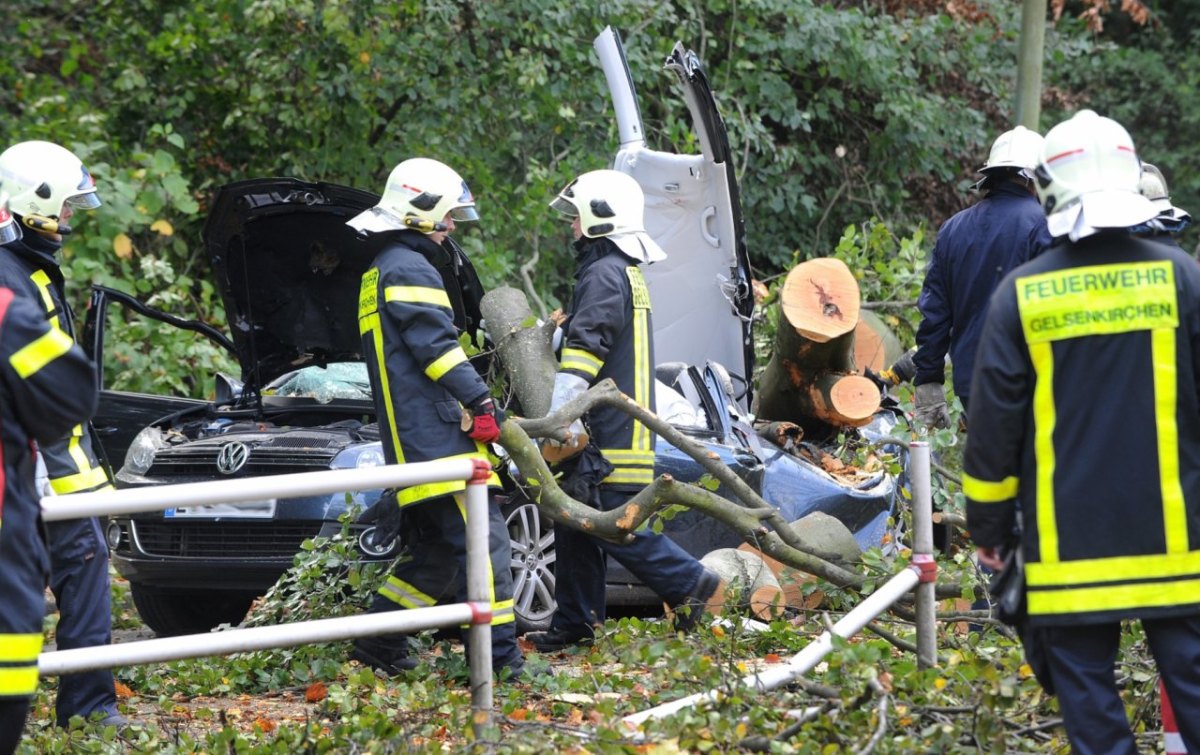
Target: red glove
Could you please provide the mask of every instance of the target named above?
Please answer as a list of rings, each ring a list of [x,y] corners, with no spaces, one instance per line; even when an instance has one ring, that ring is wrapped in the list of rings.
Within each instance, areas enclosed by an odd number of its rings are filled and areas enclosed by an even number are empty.
[[[473,418],[467,434],[473,439],[485,444],[492,443],[498,440],[500,436],[500,425],[504,418],[503,412],[496,407],[492,398],[488,397],[476,403],[472,409]]]

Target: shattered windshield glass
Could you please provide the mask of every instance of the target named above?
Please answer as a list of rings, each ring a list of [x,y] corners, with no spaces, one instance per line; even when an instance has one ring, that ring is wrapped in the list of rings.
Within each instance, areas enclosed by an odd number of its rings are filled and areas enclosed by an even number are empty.
[[[290,373],[273,382],[266,393],[280,396],[313,398],[322,404],[337,399],[371,400],[372,395],[366,365],[362,362],[346,362],[344,363],[331,363],[327,367],[311,366]]]

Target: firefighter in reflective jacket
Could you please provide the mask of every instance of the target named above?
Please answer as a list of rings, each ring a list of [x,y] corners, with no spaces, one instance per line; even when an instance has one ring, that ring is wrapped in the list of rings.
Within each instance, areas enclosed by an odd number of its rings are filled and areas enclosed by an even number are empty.
[[[71,151],[51,142],[29,141],[13,145],[0,154],[0,183],[10,196],[11,210],[25,230],[24,237],[0,248],[0,284],[13,290],[17,296],[40,305],[52,326],[74,339],[74,322],[64,294],[64,280],[56,258],[70,229],[68,222],[76,209],[92,209],[101,205],[94,181],[81,161]],[[52,522],[47,525],[51,563],[51,584],[60,616],[55,632],[58,649],[105,645],[111,642],[111,607],[108,553],[97,518]],[[94,450],[87,422],[76,424],[55,441],[42,444],[40,449],[54,494],[58,495],[99,490],[112,486]],[[65,727],[72,716],[101,717],[109,724],[125,723],[117,710],[112,673],[105,669],[61,677],[56,703],[56,722]]]
[[[496,441],[503,416],[489,396],[488,387],[468,361],[454,325],[456,315],[439,269],[447,269],[446,235],[453,230],[455,220],[477,220],[473,197],[462,178],[451,168],[433,159],[415,158],[400,163],[392,172],[379,204],[348,221],[361,234],[386,234],[383,248],[363,278],[359,302],[359,320],[363,351],[371,380],[384,453],[389,464],[462,458],[487,458],[484,444]],[[465,481],[422,484],[397,491],[394,501],[403,512],[402,535],[409,547],[370,608],[370,613],[432,605],[446,598],[458,602],[466,600]],[[510,538],[498,506],[489,507],[491,565],[493,666],[516,675],[523,669],[523,659],[516,642],[512,594]],[[403,634],[357,640],[352,658],[391,674],[416,667]]]
[[[1084,110],[1048,133],[1036,175],[1054,243],[1045,254],[1011,272],[994,294],[977,359],[964,464],[968,525],[982,563],[999,569],[1003,549],[1011,546],[1023,560],[1027,617],[1024,629],[1026,653],[1042,681],[1056,693],[1074,752],[1134,753],[1137,749],[1113,675],[1122,620],[1139,618],[1179,719],[1180,732],[1190,752],[1200,752],[1200,266],[1179,250],[1134,236],[1127,230],[1154,217],[1156,210],[1138,191],[1139,166],[1130,136],[1118,123]],[[1019,545],[1011,543],[1020,512]]]
[[[49,324],[36,303],[16,297],[10,289],[0,287],[0,447],[3,481],[0,485],[0,755],[10,755],[17,747],[38,679],[37,660],[41,650],[45,587],[49,574],[49,561],[41,525],[39,498],[34,488],[34,441],[51,443],[62,437],[72,426],[88,420],[96,408],[97,390],[91,364],[67,335]],[[4,215],[0,204],[0,225]]]
[[[563,330],[562,351],[550,409],[551,414],[601,380],[611,377],[622,392],[653,412],[655,408],[651,302],[639,265],[664,259],[666,255],[643,229],[644,198],[641,188],[631,176],[611,169],[583,173],[560,193],[550,206],[572,218],[576,253],[575,286]],[[698,620],[704,605],[717,589],[720,579],[670,539],[660,534],[637,532],[632,542],[623,545],[601,541],[577,530],[564,527],[556,529],[556,610],[549,630],[526,635],[541,652],[593,641],[593,626],[604,623],[606,612],[605,553],[614,557],[676,610],[676,628],[687,629]],[[606,511],[616,508],[654,480],[655,434],[620,409],[604,406],[592,409],[587,416],[591,440],[612,468],[599,482],[598,500],[588,502]],[[571,439],[584,436],[583,423],[576,419],[569,428]]]

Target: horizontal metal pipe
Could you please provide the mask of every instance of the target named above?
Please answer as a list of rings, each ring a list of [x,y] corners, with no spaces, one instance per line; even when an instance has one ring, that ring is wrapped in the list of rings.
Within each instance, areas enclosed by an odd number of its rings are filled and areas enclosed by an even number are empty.
[[[247,502],[267,498],[285,498],[394,487],[398,488],[427,483],[471,479],[475,473],[475,463],[469,459],[450,460],[299,473],[285,475],[241,478],[71,494],[64,496],[49,496],[41,499],[44,520],[53,521],[107,515],[159,511],[169,508],[206,504]]]
[[[767,691],[787,684],[811,670],[833,647],[833,635],[849,639],[918,583],[920,577],[914,569],[907,568],[894,576],[835,624],[785,664],[742,678],[741,685],[760,691]],[[683,709],[718,700],[725,694],[718,689],[699,693],[624,717],[623,722],[637,726],[650,719],[663,718]]]
[[[489,615],[489,604],[478,604],[475,611],[470,603],[456,604],[385,612],[174,637],[41,653],[38,662],[39,673],[42,677],[125,666],[252,651],[342,640],[398,632],[414,632],[430,628],[471,624],[475,615]]]

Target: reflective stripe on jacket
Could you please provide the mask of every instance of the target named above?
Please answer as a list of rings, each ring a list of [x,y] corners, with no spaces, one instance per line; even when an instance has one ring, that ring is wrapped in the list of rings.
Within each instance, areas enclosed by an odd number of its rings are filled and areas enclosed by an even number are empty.
[[[368,366],[385,457],[389,463],[419,462],[466,457],[487,458],[483,447],[462,430],[463,405],[471,405],[489,392],[459,343],[452,305],[441,276],[428,259],[440,249],[415,230],[394,234],[395,241],[379,254],[363,277],[359,300],[359,322],[364,358]],[[464,480],[420,485],[400,490],[398,500],[402,506],[464,490]],[[500,484],[494,474],[492,484]]]
[[[45,609],[44,592],[49,573],[49,561],[40,527],[40,501],[34,487],[33,441],[57,439],[73,425],[86,421],[95,410],[97,393],[91,364],[65,333],[47,324],[39,303],[15,298],[11,289],[0,288],[0,503],[0,607],[0,697],[33,695],[38,677],[37,660],[42,644],[42,621]]]
[[[66,303],[63,278],[54,256],[59,246],[29,233],[24,238],[0,248],[0,285],[12,289],[18,297],[40,303],[49,322],[73,340],[75,336],[73,315]],[[103,489],[111,485],[108,476],[96,453],[86,423],[80,423],[70,428],[54,441],[42,444],[40,448],[54,492],[59,495]]]
[[[578,263],[575,286],[564,331],[560,370],[584,378],[590,385],[606,378],[612,378],[620,390],[651,412],[655,411],[653,330],[649,292],[638,264],[624,254],[609,240],[601,238],[578,244]],[[592,439],[615,469],[603,484],[642,487],[654,482],[654,435],[647,427],[616,407],[601,406],[590,411],[586,417]]]
[[[1029,614],[1036,623],[1058,624],[1200,613],[1200,267],[1180,250],[1120,233],[1107,233],[1072,244],[1061,242],[1005,279],[994,297],[978,355],[964,462],[964,492],[968,499],[968,526],[977,545],[996,546],[1008,541],[1018,506],[1021,511]]]

